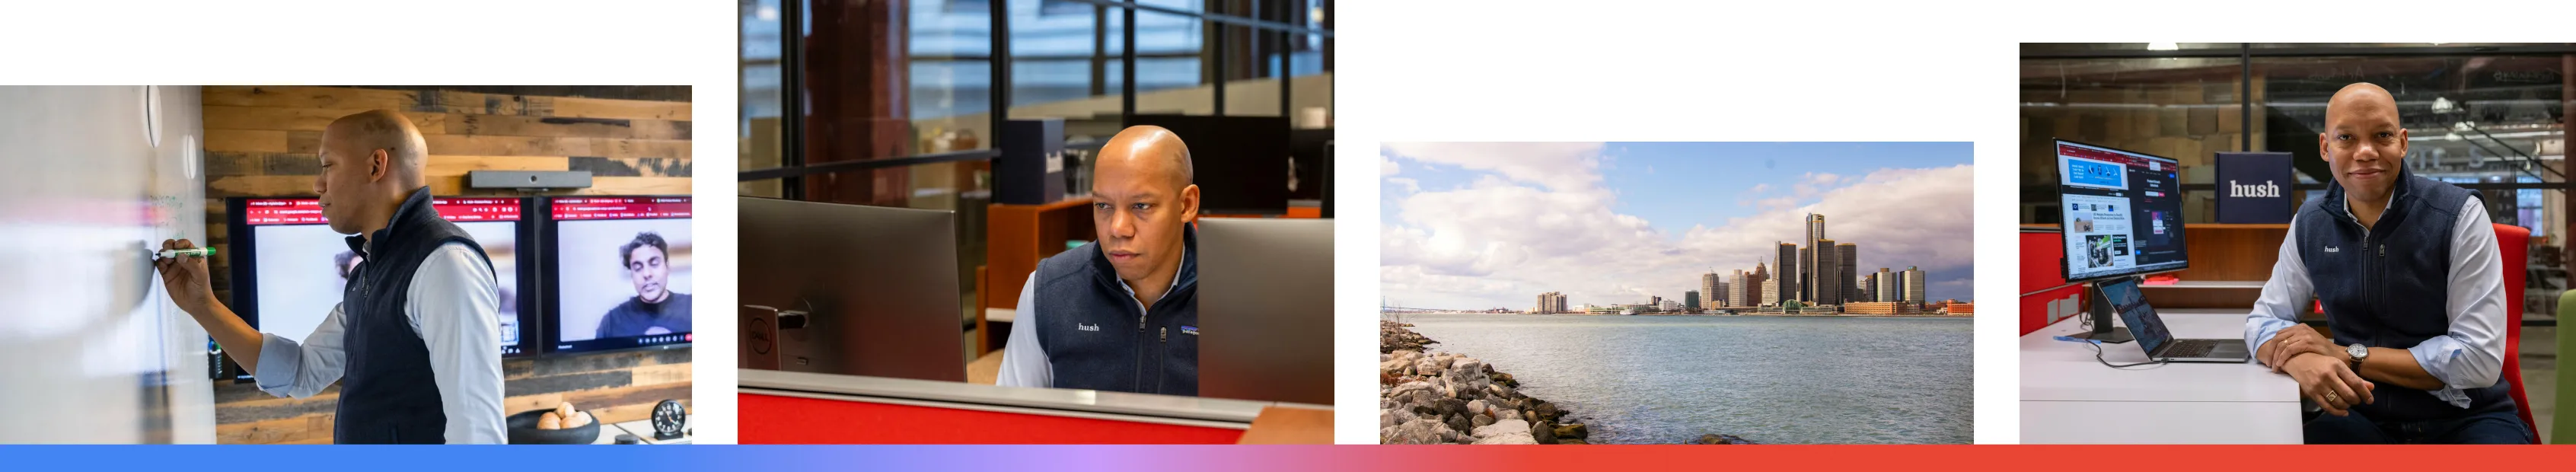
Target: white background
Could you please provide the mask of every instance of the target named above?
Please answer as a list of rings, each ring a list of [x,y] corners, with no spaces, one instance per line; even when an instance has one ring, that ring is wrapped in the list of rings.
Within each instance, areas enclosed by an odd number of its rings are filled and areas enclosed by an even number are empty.
[[[1346,224],[1337,226],[1336,442],[1375,444],[1374,374],[1378,198],[1374,163],[1380,141],[1975,141],[1978,262],[1990,274],[2010,274],[2016,262],[2018,42],[2254,41],[2258,42],[2569,41],[2569,2],[2306,2],[2172,1],[2140,3],[1484,1],[1418,2],[1384,0],[1336,2],[1337,211]],[[693,121],[703,126],[693,142],[697,226],[705,230],[694,251],[702,261],[737,261],[735,166],[737,2],[453,0],[435,4],[330,1],[210,2],[148,1],[10,3],[0,14],[0,82],[14,84],[331,84],[364,83],[535,84],[686,84],[695,86]],[[2009,276],[1982,277],[1975,298],[1988,306],[1976,324],[1976,442],[2017,443],[2015,281]],[[710,323],[694,349],[697,442],[716,445],[735,441],[733,324]],[[693,274],[704,287],[734,287],[738,281],[735,264],[706,262]],[[696,292],[696,310],[721,314],[738,304],[730,289]]]

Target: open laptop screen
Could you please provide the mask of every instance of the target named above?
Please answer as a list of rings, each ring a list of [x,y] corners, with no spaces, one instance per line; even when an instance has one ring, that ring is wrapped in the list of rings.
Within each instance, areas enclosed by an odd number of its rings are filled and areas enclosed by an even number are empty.
[[[2144,299],[2136,278],[2121,278],[2098,282],[2099,287],[2144,351],[2151,355],[2172,338],[2150,305]]]

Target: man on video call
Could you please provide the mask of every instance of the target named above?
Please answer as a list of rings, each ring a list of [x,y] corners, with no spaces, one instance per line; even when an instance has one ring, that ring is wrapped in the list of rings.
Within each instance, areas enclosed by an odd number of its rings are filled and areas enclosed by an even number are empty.
[[[2308,199],[2296,213],[2271,276],[2246,324],[2246,342],[2263,364],[2296,380],[2302,396],[2324,412],[2305,426],[2305,442],[2329,444],[2452,443],[2530,444],[2532,440],[2500,375],[2508,317],[2497,244],[2488,215],[2475,192],[2407,173],[2402,162],[2409,141],[2393,97],[2379,86],[2355,82],[2331,97],[2318,146],[2335,177],[2322,197]],[[2296,321],[2311,295],[2322,303],[2332,338]]]
[[[375,110],[342,117],[327,126],[321,138],[321,173],[313,183],[324,216],[332,230],[346,235],[351,256],[341,303],[301,342],[255,331],[212,295],[205,260],[193,256],[155,261],[171,300],[205,328],[231,358],[256,377],[258,389],[273,395],[303,398],[340,383],[332,434],[335,443],[504,443],[498,281],[488,257],[469,234],[437,215],[424,176],[426,145],[411,120],[394,111]],[[169,240],[164,249],[194,248],[189,240]]]
[[[668,245],[664,238],[653,232],[642,232],[620,248],[624,267],[628,270],[637,295],[614,307],[604,315],[596,333],[596,338],[629,337],[690,332],[692,314],[689,295],[671,291],[667,285],[669,273]]]
[[[1192,224],[1199,210],[1200,190],[1193,182],[1191,157],[1181,138],[1160,127],[1141,126],[1124,129],[1104,145],[1094,163],[1092,195],[1096,241],[1042,260],[1019,294],[1017,318],[1005,349],[997,385],[1083,389],[1193,396],[1197,394],[1197,358],[1195,236]]]

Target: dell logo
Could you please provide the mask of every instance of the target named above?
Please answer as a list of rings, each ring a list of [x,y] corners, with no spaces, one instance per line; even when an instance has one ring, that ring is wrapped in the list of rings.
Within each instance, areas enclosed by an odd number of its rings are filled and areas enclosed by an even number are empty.
[[[2265,198],[2281,196],[2278,187],[2273,182],[2268,180],[2260,185],[2240,185],[2234,180],[2229,180],[2229,197],[2261,197]]]

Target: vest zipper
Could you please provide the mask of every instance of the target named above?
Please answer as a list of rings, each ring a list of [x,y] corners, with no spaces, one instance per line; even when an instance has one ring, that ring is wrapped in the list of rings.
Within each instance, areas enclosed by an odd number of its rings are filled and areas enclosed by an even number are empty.
[[[1132,377],[1135,383],[1135,392],[1146,392],[1142,375],[1142,369],[1147,353],[1140,344],[1135,363],[1135,367]],[[1138,326],[1138,333],[1140,340],[1145,333],[1149,311],[1140,311]]]
[[[1158,338],[1156,353],[1158,370],[1155,384],[1157,393],[1163,385],[1164,377],[1169,369],[1163,367],[1167,360],[1168,346],[1168,327],[1157,328]]]

